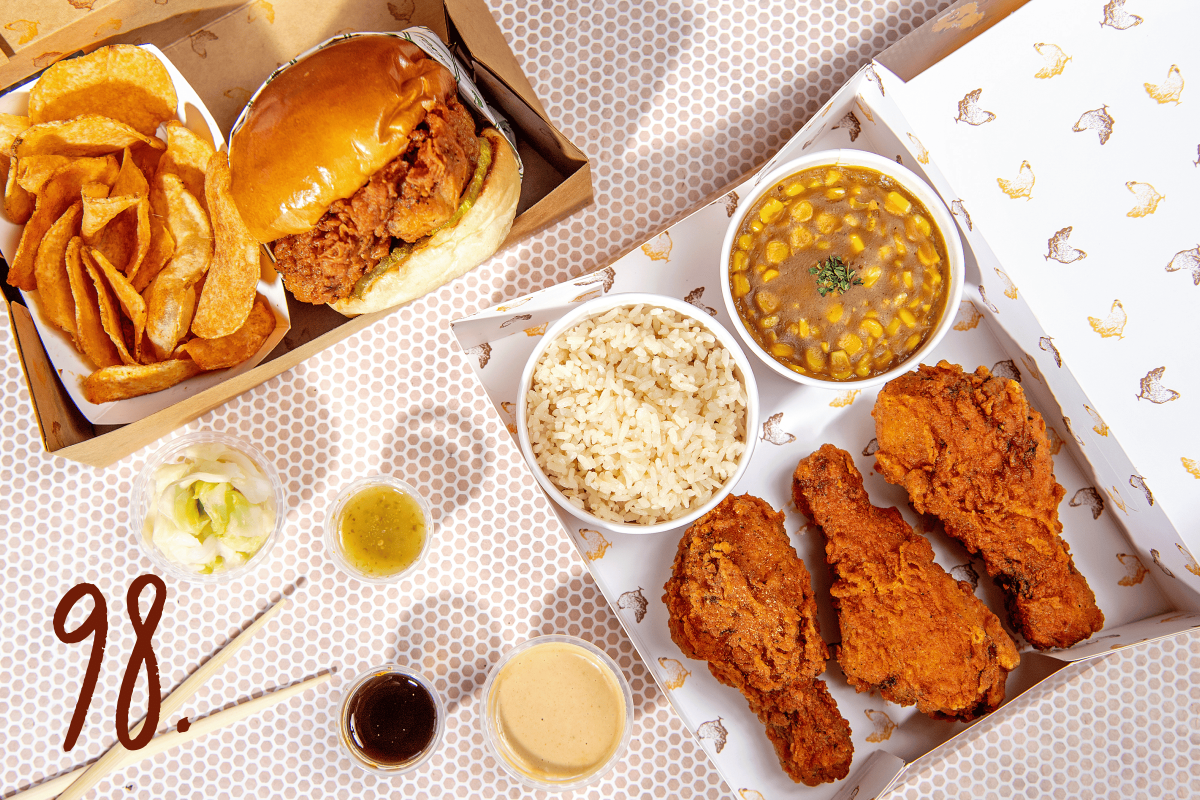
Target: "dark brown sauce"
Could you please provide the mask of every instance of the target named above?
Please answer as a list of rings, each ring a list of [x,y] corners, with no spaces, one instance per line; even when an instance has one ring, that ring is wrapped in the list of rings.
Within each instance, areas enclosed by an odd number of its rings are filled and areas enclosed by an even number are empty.
[[[367,759],[384,766],[398,766],[417,758],[430,744],[436,731],[437,713],[435,702],[428,690],[412,677],[394,673],[373,677],[360,686],[347,704],[346,720],[351,742]]]

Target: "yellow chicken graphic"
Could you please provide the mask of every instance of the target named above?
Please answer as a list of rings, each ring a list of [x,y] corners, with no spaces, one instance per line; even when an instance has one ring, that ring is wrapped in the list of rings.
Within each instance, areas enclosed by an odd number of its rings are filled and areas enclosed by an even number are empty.
[[[1172,64],[1168,71],[1167,78],[1162,84],[1156,85],[1144,83],[1145,89],[1149,96],[1161,104],[1172,102],[1178,105],[1181,101],[1181,94],[1184,87],[1184,81],[1178,66]]]
[[[678,660],[667,657],[659,657],[658,662],[663,672],[663,683],[668,690],[674,690],[682,687],[690,673]]]
[[[1033,46],[1046,62],[1045,66],[1040,69],[1035,73],[1035,77],[1041,79],[1047,79],[1061,74],[1066,66],[1066,62],[1072,59],[1057,45],[1048,43],[1035,43]]]
[[[1142,23],[1143,18],[1125,11],[1124,7],[1126,0],[1112,0],[1103,7],[1104,19],[1100,22],[1101,27],[1108,26],[1118,30],[1126,30]]]
[[[927,150],[917,137],[911,133],[906,134],[913,145],[913,151],[919,163],[924,164],[929,164],[929,154]]]
[[[1073,132],[1084,132],[1088,130],[1092,130],[1098,133],[1100,145],[1105,144],[1111,136],[1115,119],[1108,113],[1107,104],[1100,108],[1084,112],[1072,128]]]
[[[1127,315],[1120,300],[1116,299],[1112,304],[1109,315],[1105,319],[1089,316],[1087,320],[1094,331],[1104,338],[1110,338],[1115,337],[1119,339],[1124,339],[1123,333],[1127,320]]]
[[[981,125],[993,120],[997,117],[993,112],[981,109],[978,105],[982,91],[981,87],[968,93],[958,104],[958,114],[955,118],[956,122],[961,121],[973,126]]]
[[[1019,170],[1019,176],[1012,180],[998,178],[997,182],[1001,190],[1012,199],[1023,197],[1027,200],[1031,199],[1032,191],[1036,178],[1028,161],[1022,161]]]
[[[1165,197],[1157,192],[1151,184],[1134,181],[1128,181],[1125,185],[1137,198],[1137,205],[1127,213],[1128,217],[1142,217],[1154,213],[1158,205]]]

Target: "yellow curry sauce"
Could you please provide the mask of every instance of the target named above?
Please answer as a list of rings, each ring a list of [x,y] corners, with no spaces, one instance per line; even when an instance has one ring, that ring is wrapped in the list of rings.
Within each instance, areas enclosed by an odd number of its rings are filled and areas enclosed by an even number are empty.
[[[416,500],[407,494],[387,485],[367,486],[348,500],[342,511],[339,526],[346,559],[355,568],[365,575],[382,577],[395,574],[412,565],[419,555],[426,535],[426,526],[423,512]]]
[[[730,290],[743,323],[760,346],[782,364],[799,373],[826,380],[853,381],[883,373],[919,348],[938,325],[944,309],[949,273],[945,242],[927,209],[897,182],[877,171],[860,167],[822,166],[791,175],[772,188],[743,219],[730,254]]]

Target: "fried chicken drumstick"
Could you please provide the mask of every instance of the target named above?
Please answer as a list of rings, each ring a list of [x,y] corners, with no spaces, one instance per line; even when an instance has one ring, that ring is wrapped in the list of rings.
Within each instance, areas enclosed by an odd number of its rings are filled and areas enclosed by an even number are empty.
[[[1102,628],[1104,617],[1085,578],[1075,569],[1067,543],[1062,540],[1057,508],[1065,493],[1054,477],[1050,446],[1042,417],[1028,403],[1018,382],[993,376],[984,366],[966,375],[959,366],[941,362],[936,368],[925,365],[886,384],[873,408],[878,444],[877,463],[888,482],[906,487],[916,512],[933,514],[943,521],[947,533],[983,558],[988,571],[1005,592],[1010,624],[1037,649],[1069,647]]]
[[[997,617],[975,597],[969,584],[955,580],[933,561],[933,549],[926,538],[914,533],[896,509],[872,506],[850,454],[827,443],[799,463],[793,475],[793,497],[798,509],[823,529],[826,537],[826,557],[835,579],[831,592],[842,632],[836,657],[850,684],[860,692],[876,690],[887,700],[903,706],[915,704],[920,711],[936,718],[971,720],[998,707],[1004,698],[1006,675],[1020,662],[1016,648]]]
[[[664,587],[672,639],[688,657],[707,661],[715,679],[742,692],[765,727],[785,772],[795,781],[812,786],[846,777],[853,756],[850,729],[823,681],[816,677],[823,672],[829,651],[819,634],[811,578],[784,531],[783,516],[760,498],[732,495],[687,529],[679,544],[672,575]]]

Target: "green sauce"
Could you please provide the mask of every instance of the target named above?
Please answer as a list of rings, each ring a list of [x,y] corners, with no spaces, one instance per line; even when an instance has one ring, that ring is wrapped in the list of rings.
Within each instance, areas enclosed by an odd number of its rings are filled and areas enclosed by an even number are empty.
[[[350,565],[362,573],[374,577],[383,577],[396,574],[412,565],[419,555],[426,536],[425,518],[420,507],[414,498],[390,486],[369,486],[349,499],[342,512],[339,527],[346,558]]]

